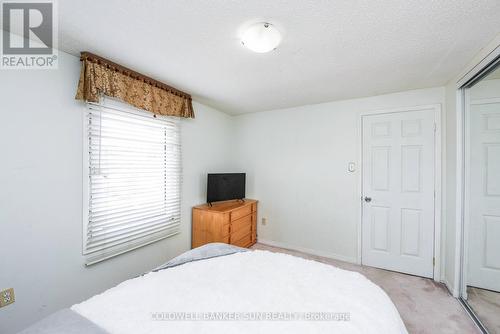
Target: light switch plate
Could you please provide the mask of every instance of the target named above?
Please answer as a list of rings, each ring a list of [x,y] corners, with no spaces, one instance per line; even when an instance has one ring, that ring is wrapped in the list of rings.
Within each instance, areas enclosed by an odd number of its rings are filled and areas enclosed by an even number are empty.
[[[1,291],[0,292],[0,307],[4,307],[11,304],[15,302],[15,298],[14,289],[12,288],[11,288]]]

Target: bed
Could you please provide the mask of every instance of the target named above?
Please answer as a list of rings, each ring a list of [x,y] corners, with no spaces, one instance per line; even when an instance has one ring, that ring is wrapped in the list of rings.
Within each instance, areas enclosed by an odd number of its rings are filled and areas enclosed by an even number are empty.
[[[359,273],[343,270],[329,265],[284,254],[258,250],[249,250],[224,244],[208,244],[185,253],[150,272],[124,282],[106,291],[72,307],[58,312],[25,330],[22,334],[54,334],[155,333],[276,333],[282,331],[288,333],[407,333],[398,311],[383,290]]]

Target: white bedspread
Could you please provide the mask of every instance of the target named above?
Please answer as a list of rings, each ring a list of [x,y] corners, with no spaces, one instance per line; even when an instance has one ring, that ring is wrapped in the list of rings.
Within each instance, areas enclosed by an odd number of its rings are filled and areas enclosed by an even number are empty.
[[[257,250],[188,263],[180,266],[156,272],[123,282],[117,286],[72,307],[72,310],[92,321],[110,333],[130,334],[153,333],[344,333],[408,333],[395,307],[384,291],[359,273],[342,270],[329,265],[288,255]],[[201,318],[216,316],[226,317],[226,321],[193,321],[173,320],[174,317],[182,317],[185,311],[188,316]],[[319,321],[303,320],[288,320],[292,317],[334,317],[338,313],[342,321],[328,320]],[[263,314],[271,315],[281,321],[255,321],[256,317],[263,317]],[[247,318],[253,321],[231,321],[231,317]],[[154,320],[154,317],[164,317],[169,320]],[[347,322],[345,314],[350,315]]]

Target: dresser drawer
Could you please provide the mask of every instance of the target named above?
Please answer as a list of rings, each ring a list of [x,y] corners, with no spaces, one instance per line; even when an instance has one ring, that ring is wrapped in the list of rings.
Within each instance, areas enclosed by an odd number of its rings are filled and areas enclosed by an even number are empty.
[[[248,234],[239,239],[235,241],[231,240],[231,244],[240,247],[247,247],[252,243],[251,236],[252,235]]]
[[[256,241],[257,222],[257,214],[255,211],[252,215],[252,236],[251,234],[252,243],[255,243]]]
[[[244,217],[234,221],[230,222],[231,228],[230,227],[231,233],[233,233],[243,228],[245,228],[251,226],[252,222],[252,216],[251,214],[249,215]]]
[[[237,230],[231,230],[231,234],[230,237],[231,243],[240,239],[247,235],[250,235],[252,231],[251,224],[247,224],[247,225],[242,226]]]
[[[252,213],[252,205],[246,205],[236,210],[233,210],[231,213],[231,221],[234,221],[239,219]]]

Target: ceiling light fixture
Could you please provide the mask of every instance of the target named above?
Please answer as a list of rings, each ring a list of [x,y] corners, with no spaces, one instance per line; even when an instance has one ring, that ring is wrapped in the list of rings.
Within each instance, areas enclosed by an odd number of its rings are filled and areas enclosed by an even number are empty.
[[[269,52],[275,49],[280,44],[281,40],[281,34],[272,24],[264,22],[260,22],[252,25],[246,29],[242,35],[241,40],[243,45],[249,49],[255,52],[260,53],[264,53]]]

